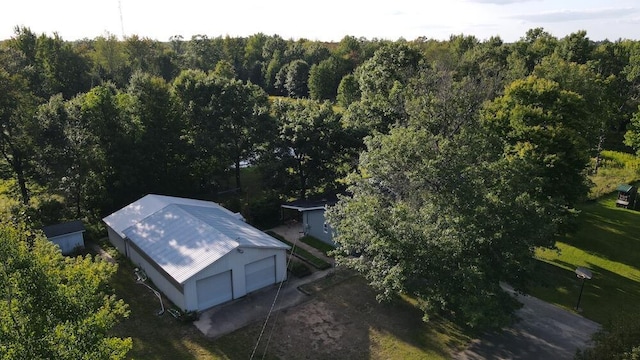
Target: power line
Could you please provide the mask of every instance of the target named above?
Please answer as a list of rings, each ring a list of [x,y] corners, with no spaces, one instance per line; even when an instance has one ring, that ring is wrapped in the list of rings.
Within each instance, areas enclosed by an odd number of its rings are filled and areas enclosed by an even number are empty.
[[[253,360],[262,337],[264,333],[270,317],[274,309],[280,292],[285,279],[283,279],[280,283],[277,291],[260,333],[249,360]],[[286,265],[285,272],[289,267],[290,263],[297,244],[298,239],[296,238],[290,251],[289,257]],[[265,355],[271,339],[271,335],[272,335],[275,328],[275,321],[274,325],[269,335],[267,343],[263,355],[263,359]]]

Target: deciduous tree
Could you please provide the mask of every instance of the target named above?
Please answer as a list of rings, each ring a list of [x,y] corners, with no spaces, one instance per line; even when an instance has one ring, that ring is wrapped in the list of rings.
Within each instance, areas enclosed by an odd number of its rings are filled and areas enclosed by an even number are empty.
[[[31,91],[27,78],[19,72],[11,73],[4,69],[12,70],[6,63],[15,60],[14,56],[21,55],[10,51],[0,53],[0,77],[0,117],[0,151],[4,159],[8,163],[17,179],[23,203],[28,204],[30,199],[27,183],[28,170],[34,154],[33,131],[36,125],[34,120],[34,116],[38,101]]]
[[[537,247],[553,248],[555,238],[571,215],[571,207],[587,192],[584,170],[588,161],[586,139],[581,136],[583,100],[578,94],[561,89],[557,83],[533,77],[515,82],[505,90],[505,95],[488,104],[479,116],[477,109],[483,98],[458,100],[472,85],[451,83],[451,76],[433,74],[419,79],[407,95],[406,118],[386,134],[378,133],[365,139],[367,150],[361,155],[358,172],[351,176],[350,195],[328,210],[329,221],[337,234],[337,262],[361,272],[379,292],[381,300],[405,293],[417,298],[427,318],[436,313],[444,314],[473,327],[499,327],[506,323],[518,303],[500,287],[504,281],[520,292],[531,284],[535,262],[533,255]]]
[[[294,98],[302,98],[308,96],[309,65],[303,60],[295,60],[288,65],[284,85],[288,95]]]
[[[269,150],[262,155],[262,164],[270,169],[266,171],[278,183],[273,186],[283,187],[283,191],[288,192],[297,191],[299,197],[305,199],[309,191],[318,192],[330,192],[336,189],[336,181],[350,169],[349,162],[352,158],[356,149],[353,139],[342,127],[339,115],[334,112],[330,103],[307,100],[298,100],[292,101],[280,100],[273,104],[274,114],[278,127],[278,133]],[[360,142],[356,140],[355,145]]]
[[[123,339],[110,336],[109,332],[119,320],[128,316],[127,305],[108,291],[108,281],[116,270],[116,265],[89,257],[64,258],[56,247],[41,234],[23,226],[15,227],[9,224],[0,224],[0,337],[0,359],[124,359],[133,344],[130,338]]]
[[[383,46],[375,52],[374,56],[362,64],[357,70],[355,74],[361,94],[359,106],[351,106],[345,117],[345,123],[354,128],[363,129],[368,132],[378,131],[385,132],[400,120],[406,118],[404,107],[404,90],[406,85],[412,77],[416,75],[420,64],[421,56],[418,50],[407,45],[398,43]]]

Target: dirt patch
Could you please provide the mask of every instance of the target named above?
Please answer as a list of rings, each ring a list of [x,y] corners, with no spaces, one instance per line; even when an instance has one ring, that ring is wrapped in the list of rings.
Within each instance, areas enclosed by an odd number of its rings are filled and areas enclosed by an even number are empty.
[[[401,358],[405,359],[450,358],[450,337],[440,337],[435,328],[436,323],[425,324],[421,319],[421,313],[416,308],[401,300],[392,304],[380,304],[375,299],[375,293],[362,278],[349,273],[338,272],[329,277],[305,286],[305,290],[312,293],[313,299],[305,303],[278,313],[273,317],[262,338],[257,353],[261,358],[267,345],[267,358],[294,359],[373,359]],[[258,333],[263,324],[255,324],[219,340],[231,339],[242,334]]]
[[[354,349],[345,348],[344,344],[360,344],[367,339],[368,335],[344,314],[338,312],[328,304],[314,300],[298,307],[294,311],[281,315],[276,328],[278,332],[277,336],[273,338],[271,346],[275,355],[281,358],[312,358],[316,359],[355,358],[361,358],[362,354]]]

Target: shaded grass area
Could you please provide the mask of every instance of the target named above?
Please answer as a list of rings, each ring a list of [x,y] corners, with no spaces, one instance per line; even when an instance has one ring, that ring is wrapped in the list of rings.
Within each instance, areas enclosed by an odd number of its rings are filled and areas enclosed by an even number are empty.
[[[320,240],[314,237],[309,235],[304,236],[299,239],[304,243],[309,245],[317,249],[329,257],[328,253],[331,251],[335,250],[335,247]]]
[[[120,323],[114,330],[116,336],[133,338],[133,348],[129,354],[129,358],[145,359],[225,359],[234,357],[233,343],[221,345],[206,338],[192,324],[180,322],[167,313],[161,316],[156,315],[160,307],[160,303],[150,290],[134,281],[133,266],[125,259],[120,259],[118,272],[111,283],[117,294],[121,298],[128,304],[131,312],[129,318]],[[171,307],[170,302],[164,298],[165,308]]]
[[[272,231],[265,231],[269,235],[276,238],[282,242],[292,247],[294,255],[304,260],[316,268],[320,270],[324,270],[330,268],[331,264],[317,257],[306,250],[300,247],[294,247],[294,244],[287,240],[282,236]]]
[[[581,282],[573,271],[580,266],[592,269],[593,279],[586,281],[580,306],[583,310],[582,315],[602,324],[613,318],[627,314],[637,314],[640,301],[640,212],[615,207],[616,194],[611,194],[597,201],[584,204],[580,209],[578,232],[557,242],[558,251],[544,250],[536,253],[541,260],[539,274],[546,284],[534,289],[531,294],[544,300],[572,310],[576,305],[580,290]]]

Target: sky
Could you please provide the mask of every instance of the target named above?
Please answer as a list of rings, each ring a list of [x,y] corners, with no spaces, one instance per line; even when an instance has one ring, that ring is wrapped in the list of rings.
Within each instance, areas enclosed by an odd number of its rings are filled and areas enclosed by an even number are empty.
[[[56,32],[65,40],[74,40],[112,34],[122,37],[136,35],[166,42],[171,36],[181,35],[186,41],[194,35],[244,37],[261,32],[267,35],[277,34],[286,39],[305,39],[323,41],[338,41],[347,35],[359,37],[395,40],[402,38],[412,40],[421,37],[443,40],[457,34],[474,35],[481,41],[497,35],[508,43],[522,38],[528,29],[540,27],[559,38],[580,30],[586,30],[588,38],[595,40],[640,39],[640,0],[385,0],[325,0],[321,1],[271,0],[237,0],[225,1],[203,0],[12,0],[3,4],[0,14],[0,39],[7,39],[13,36],[15,26],[27,26],[37,34],[44,33],[51,35]]]

